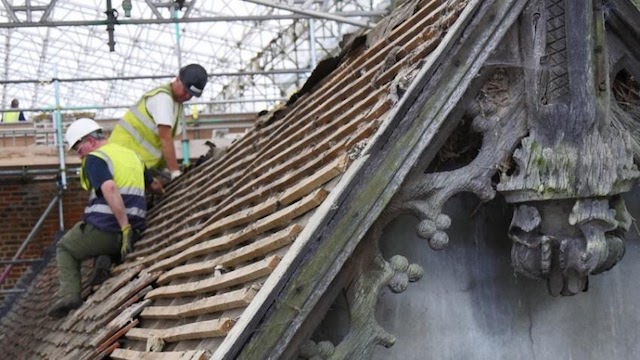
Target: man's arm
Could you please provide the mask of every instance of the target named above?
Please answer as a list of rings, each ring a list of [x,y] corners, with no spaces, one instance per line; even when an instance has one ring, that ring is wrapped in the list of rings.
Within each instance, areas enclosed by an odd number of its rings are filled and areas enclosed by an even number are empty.
[[[179,170],[179,166],[177,162],[171,127],[166,125],[158,125],[158,132],[161,144],[161,148],[163,156],[165,160],[167,169],[172,172]]]
[[[176,110],[173,98],[168,94],[162,92],[148,98],[146,102],[146,106],[147,110],[153,119],[157,126],[161,147],[161,151],[166,164],[167,169],[171,172],[179,172],[179,166],[176,159],[176,154],[173,141],[172,130],[174,123],[176,114],[174,113]]]
[[[111,209],[119,224],[122,229],[129,224],[123,199],[121,195],[117,186],[113,180],[108,180],[103,182],[100,189],[104,198]]]
[[[150,171],[145,166],[144,173],[145,189],[149,189],[152,192],[158,194],[163,194],[165,193],[161,182],[153,177]]]

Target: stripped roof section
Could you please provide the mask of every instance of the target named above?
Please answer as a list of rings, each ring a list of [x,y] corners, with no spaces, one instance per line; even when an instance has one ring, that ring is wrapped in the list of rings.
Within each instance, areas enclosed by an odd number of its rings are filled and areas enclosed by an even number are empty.
[[[254,129],[230,147],[224,157],[207,162],[187,173],[169,187],[167,195],[148,215],[149,228],[125,263],[114,269],[114,276],[87,299],[84,305],[64,319],[56,321],[43,317],[57,278],[55,266],[51,265],[38,277],[18,308],[41,304],[32,311],[13,311],[2,324],[2,344],[12,354],[34,353],[33,358],[46,358],[54,353],[59,358],[94,358],[109,354],[116,359],[140,359],[150,355],[147,350],[162,350],[152,358],[173,359],[198,359],[211,355],[240,318],[247,307],[261,291],[271,291],[261,286],[296,243],[305,241],[303,232],[316,224],[311,221],[317,208],[327,198],[366,142],[381,127],[427,57],[439,44],[447,30],[456,20],[467,2],[462,0],[417,0],[404,5],[367,37],[368,47],[355,45],[338,66],[327,76],[288,106],[260,117]],[[44,339],[28,333],[35,326],[44,330]],[[21,334],[22,345],[11,342],[15,334]],[[128,340],[122,348],[118,348],[120,335]]]

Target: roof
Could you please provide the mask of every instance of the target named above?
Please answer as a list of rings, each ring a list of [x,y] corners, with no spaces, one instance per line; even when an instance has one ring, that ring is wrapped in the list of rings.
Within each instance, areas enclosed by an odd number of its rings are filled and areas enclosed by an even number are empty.
[[[287,106],[262,115],[253,129],[230,147],[222,158],[206,162],[188,172],[169,186],[167,194],[148,214],[148,228],[127,261],[115,269],[112,277],[94,291],[85,287],[87,298],[83,306],[59,321],[47,318],[45,314],[57,285],[57,272],[54,260],[36,276],[32,284],[2,320],[0,342],[6,354],[19,358],[99,358],[109,353],[116,359],[196,359],[227,356],[241,346],[264,312],[307,253],[322,246],[332,246],[333,237],[317,237],[338,211],[338,199],[361,180],[367,152],[406,113],[405,100],[415,100],[412,90],[421,87],[456,40],[479,6],[479,1],[449,0],[414,0],[401,6],[369,33],[352,36],[339,58],[321,62],[302,92],[293,97]],[[152,355],[145,353],[148,348],[163,351]],[[415,146],[416,132],[406,149]]]

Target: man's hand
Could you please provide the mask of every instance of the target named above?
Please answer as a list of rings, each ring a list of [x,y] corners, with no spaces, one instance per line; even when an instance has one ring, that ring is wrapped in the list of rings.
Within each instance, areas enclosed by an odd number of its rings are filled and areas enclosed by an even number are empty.
[[[150,183],[150,188],[151,192],[161,195],[161,194],[165,194],[165,193],[162,182],[155,178],[154,178],[151,184]]]
[[[130,223],[121,228],[122,233],[121,248],[121,261],[124,262],[125,258],[128,253],[132,251],[133,245],[133,233]]]

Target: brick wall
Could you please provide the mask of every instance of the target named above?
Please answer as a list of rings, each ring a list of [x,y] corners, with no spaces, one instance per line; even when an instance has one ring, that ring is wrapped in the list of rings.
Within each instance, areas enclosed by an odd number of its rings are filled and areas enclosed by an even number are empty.
[[[5,260],[12,259],[20,246],[56,194],[57,185],[53,180],[45,181],[32,181],[0,179],[0,259]],[[29,259],[42,258],[44,250],[54,242],[56,233],[59,229],[59,209],[57,204],[50,213],[39,232],[32,240],[21,258]],[[80,218],[88,198],[88,193],[82,190],[77,179],[69,179],[69,185],[63,196],[64,218],[65,229],[72,227]],[[0,287],[0,289],[11,289],[30,265],[14,265],[9,276]],[[7,265],[0,265],[3,271]],[[0,295],[0,303],[5,297]]]

